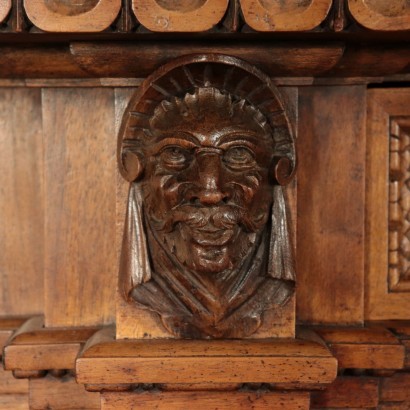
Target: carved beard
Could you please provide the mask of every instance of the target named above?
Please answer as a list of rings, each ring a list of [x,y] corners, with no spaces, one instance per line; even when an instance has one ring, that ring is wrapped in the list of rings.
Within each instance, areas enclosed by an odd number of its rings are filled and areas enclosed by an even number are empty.
[[[248,216],[243,209],[236,205],[230,204],[214,207],[194,206],[182,203],[164,218],[159,219],[147,210],[146,217],[147,223],[156,239],[162,246],[169,258],[178,262],[193,272],[210,274],[224,277],[237,267],[251,247],[255,246],[256,237],[266,222],[268,215],[262,215],[253,220]]]

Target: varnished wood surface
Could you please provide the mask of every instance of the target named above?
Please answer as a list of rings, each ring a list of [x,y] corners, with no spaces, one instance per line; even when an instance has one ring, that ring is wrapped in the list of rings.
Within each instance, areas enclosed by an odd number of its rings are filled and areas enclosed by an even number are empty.
[[[336,375],[336,360],[330,356],[326,347],[316,343],[289,339],[234,341],[147,340],[133,341],[122,340],[112,341],[112,330],[103,330],[98,333],[88,342],[76,362],[77,382],[88,384],[171,383],[227,383],[244,382],[305,383],[315,385],[332,382]],[[202,369],[198,372],[191,372],[195,368]]]
[[[376,369],[401,369],[404,367],[405,353],[405,348],[394,335],[385,329],[375,328],[342,328],[336,329],[322,328],[318,328],[314,330],[323,338],[338,361],[339,368]]]
[[[43,309],[43,247],[44,205],[42,168],[43,164],[43,145],[41,101],[41,90],[0,89],[0,170],[1,176],[0,199],[0,241],[1,245],[0,260],[1,282],[0,315],[19,315],[41,313]]]
[[[316,27],[324,20],[328,13],[332,4],[332,0],[310,0],[303,2],[298,2],[294,0],[287,0],[280,2],[259,1],[251,0],[240,0],[241,7],[246,23],[255,30],[260,31],[297,31],[310,30]]]
[[[313,392],[311,396],[311,408],[313,409],[317,408],[321,409],[330,408],[347,408],[351,409],[360,408],[376,408],[379,402],[379,383],[377,378],[365,377],[339,377],[323,391],[317,392]]]
[[[281,409],[292,410],[307,410],[309,407],[309,395],[304,392],[293,393],[273,392],[260,393],[248,392],[212,392],[196,393],[182,392],[152,393],[147,392],[145,393],[102,393],[102,410],[130,410],[142,408],[148,410],[179,410],[188,406],[192,408],[199,408],[202,410],[227,410],[234,409],[243,410],[251,408],[255,410],[277,410]]]
[[[96,393],[87,392],[82,385],[77,384],[72,376],[66,375],[59,378],[48,375],[44,378],[30,380],[30,409],[35,410],[53,409],[64,410],[82,409],[87,410],[100,410],[100,395]]]
[[[391,30],[410,30],[410,4],[404,0],[391,0],[388,2],[377,0],[348,0],[348,7],[353,16],[360,24],[369,29],[376,30],[390,31]]]
[[[211,29],[220,22],[226,11],[228,6],[228,0],[199,0],[180,2],[182,1],[146,0],[132,0],[132,8],[139,22],[148,29],[155,32],[199,32]]]
[[[24,7],[29,19],[41,30],[55,32],[97,32],[105,30],[116,19],[121,7],[121,0],[90,0],[77,3],[69,3],[56,1],[36,0],[24,0]]]
[[[114,300],[117,263],[115,248],[115,189],[116,181],[115,158],[114,117],[114,96],[112,90],[91,89],[79,91],[75,89],[57,90],[48,89],[43,91],[43,124],[45,140],[45,170],[46,242],[45,272],[46,326],[96,325],[113,321]]]
[[[410,94],[407,89],[389,89],[387,90],[370,90],[368,96],[367,123],[368,142],[367,147],[367,153],[366,216],[366,238],[368,251],[366,255],[366,286],[365,315],[367,320],[409,319],[410,314],[410,292],[389,292],[388,249],[389,194],[388,189],[390,120],[395,116],[409,116],[410,112],[409,108]]]
[[[4,365],[7,370],[27,371],[31,371],[57,369],[74,369],[76,357],[82,346],[97,330],[97,328],[84,328],[48,329],[43,327],[43,317],[33,318],[24,323],[12,336],[4,349]]]
[[[0,4],[0,22],[2,22],[7,16],[11,8],[11,0],[3,0]]]
[[[333,323],[337,324],[360,323],[364,320],[363,306],[364,302],[364,259],[365,255],[364,240],[365,160],[365,122],[366,90],[360,86],[310,88],[300,89],[298,153],[299,158],[297,256],[298,287],[297,292],[297,316],[300,321],[312,323]]]

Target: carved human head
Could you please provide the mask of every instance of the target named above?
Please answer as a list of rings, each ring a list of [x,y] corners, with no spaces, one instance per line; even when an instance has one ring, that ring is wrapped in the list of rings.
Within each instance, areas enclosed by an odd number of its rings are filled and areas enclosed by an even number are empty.
[[[285,113],[281,97],[269,78],[247,63],[230,57],[217,55],[187,56],[163,67],[146,80],[137,95],[133,98],[125,115],[119,140],[118,159],[121,173],[137,189],[150,258],[150,270],[178,270],[184,272],[191,292],[197,281],[208,287],[215,297],[223,299],[229,286],[248,269],[251,256],[273,236],[265,232],[272,229],[272,208],[274,204],[274,187],[286,184],[292,177],[296,166],[292,131]],[[133,287],[150,279],[151,273],[145,277],[134,275]]]

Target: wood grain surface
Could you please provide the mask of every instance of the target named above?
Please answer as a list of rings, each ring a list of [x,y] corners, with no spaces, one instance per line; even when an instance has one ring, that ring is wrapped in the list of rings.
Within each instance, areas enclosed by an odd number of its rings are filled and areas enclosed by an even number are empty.
[[[105,329],[93,335],[78,358],[76,364],[77,382],[90,384],[169,383],[235,383],[254,382],[308,384],[312,386],[329,383],[336,377],[337,362],[329,353],[328,349],[322,345],[313,342],[289,339],[253,340],[230,341],[216,340],[209,341],[201,340],[113,340],[114,335],[113,330]],[[192,372],[196,368],[201,371]]]
[[[348,0],[348,6],[351,13],[355,20],[368,29],[385,31],[406,30],[410,29],[410,6],[407,0],[390,0],[387,2],[383,0]]]
[[[30,409],[35,410],[51,409],[66,410],[80,409],[93,410],[100,410],[100,395],[96,393],[87,392],[82,385],[77,384],[74,378],[68,374],[58,378],[48,375],[44,378],[30,380]]]
[[[300,90],[298,149],[299,166],[298,171],[298,208],[297,263],[298,284],[297,295],[297,317],[299,321],[314,323],[362,323],[364,316],[363,312],[364,296],[364,263],[365,249],[364,245],[365,155],[365,118],[366,95],[364,87],[358,86],[340,87],[309,87]]]
[[[39,313],[43,311],[43,277],[44,239],[43,150],[43,144],[41,102],[41,90],[7,89],[0,89],[0,171],[1,175],[0,198],[0,241],[1,245],[0,260],[1,283],[0,302],[0,315],[19,315]]]
[[[46,160],[44,173],[46,182],[45,206],[47,210],[46,221],[45,291],[46,305],[46,326],[86,326],[112,322],[114,317],[114,301],[117,266],[115,246],[115,202],[116,180],[114,112],[114,94],[112,89],[43,89],[43,121],[45,140],[45,154]]]
[[[142,408],[146,410],[179,410],[185,408],[198,408],[202,410],[227,410],[234,409],[243,410],[247,409],[262,410],[307,410],[309,407],[309,394],[304,392],[291,393],[277,392],[256,393],[254,392],[204,392],[200,393],[196,392],[176,392],[154,393],[102,393],[102,410],[134,410]]]
[[[389,139],[391,118],[410,115],[409,103],[410,99],[410,92],[405,89],[388,89],[386,90],[370,90],[368,94],[367,125],[368,142],[367,146],[366,195],[366,245],[368,250],[366,254],[366,286],[365,315],[367,320],[373,320],[408,319],[410,315],[410,292],[389,292],[388,267],[389,260],[388,249],[389,192],[388,188],[389,156]]]
[[[186,1],[170,0],[132,0],[132,8],[139,22],[148,29],[155,32],[199,32],[208,30],[217,25],[225,14],[228,6],[228,0],[190,0]]]
[[[332,0],[310,0],[306,1],[288,0],[277,2],[263,0],[259,1],[251,0],[240,0],[240,2],[244,18],[247,24],[255,30],[260,31],[298,31],[311,30],[320,24],[326,17],[332,4]]]
[[[323,391],[317,392],[312,392],[311,397],[311,409],[319,408],[321,409],[328,408],[376,408],[379,402],[379,382],[377,378],[365,377],[339,377]]]
[[[121,0],[87,0],[80,2],[64,2],[56,0],[49,1],[43,0],[24,0],[24,9],[32,23],[41,30],[52,32],[99,32],[104,30],[116,19],[121,7]]]

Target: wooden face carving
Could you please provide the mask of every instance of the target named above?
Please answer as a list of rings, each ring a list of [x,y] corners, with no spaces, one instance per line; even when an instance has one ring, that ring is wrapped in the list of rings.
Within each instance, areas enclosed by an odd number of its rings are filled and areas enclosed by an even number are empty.
[[[131,181],[129,202],[120,269],[120,286],[127,301],[157,314],[163,325],[173,336],[195,338],[223,337],[234,338],[251,335],[261,326],[264,310],[284,304],[293,291],[294,275],[287,229],[285,202],[279,182],[289,176],[284,164],[294,164],[293,140],[278,96],[265,100],[259,91],[273,87],[267,78],[245,63],[235,60],[243,72],[252,74],[251,89],[242,96],[238,85],[230,86],[226,78],[209,81],[209,68],[205,65],[204,81],[198,81],[183,61],[176,62],[170,71],[159,69],[159,76],[147,79],[140,94],[131,104],[125,117],[119,143],[120,170]],[[232,59],[212,56],[217,71],[231,70]],[[250,95],[263,100],[271,107],[278,126],[268,117],[271,113],[253,102]],[[173,94],[162,87],[166,77],[176,90]],[[145,112],[133,111],[138,105]],[[193,63],[193,71],[200,67]]]
[[[168,256],[195,273],[206,275],[213,275],[237,269],[248,249],[255,246],[256,239],[269,220],[273,197],[269,173],[273,158],[273,140],[263,123],[264,119],[262,114],[244,101],[233,102],[231,97],[214,88],[198,88],[194,94],[189,94],[164,106],[159,106],[150,122],[153,138],[150,146],[146,151],[146,168],[142,186],[147,224],[159,242],[163,244]]]

